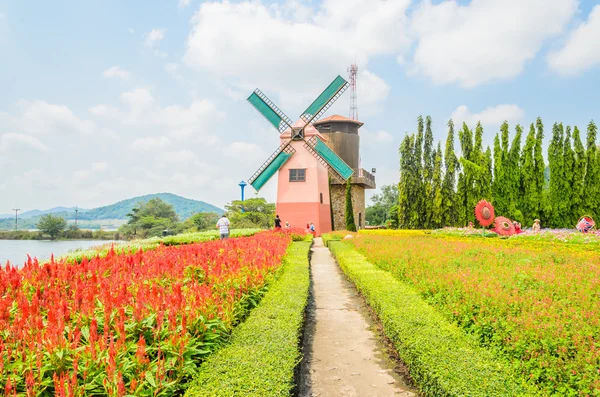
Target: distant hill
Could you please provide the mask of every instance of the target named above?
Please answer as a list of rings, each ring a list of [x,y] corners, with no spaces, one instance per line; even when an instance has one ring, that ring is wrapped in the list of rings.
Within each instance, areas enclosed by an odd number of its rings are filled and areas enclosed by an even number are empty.
[[[170,193],[159,193],[140,196],[118,202],[114,204],[89,210],[79,216],[79,219],[86,220],[119,219],[127,219],[127,214],[140,202],[147,202],[154,198],[158,198],[172,205],[180,219],[184,220],[196,213],[201,212],[213,212],[221,214],[225,211],[206,202],[189,199]]]
[[[140,196],[118,202],[110,205],[89,210],[83,209],[79,209],[78,218],[80,225],[85,228],[93,226],[103,222],[86,223],[86,221],[93,221],[110,220],[112,224],[116,220],[123,220],[127,219],[127,214],[140,202],[147,202],[153,198],[159,198],[173,206],[180,220],[184,220],[196,213],[201,212],[214,212],[220,214],[225,213],[222,209],[202,201],[189,199],[170,193],[159,193]],[[75,220],[75,208],[61,207],[56,207],[48,210],[31,210],[19,214],[19,228],[34,228],[42,215],[49,213],[63,217],[68,220]],[[14,215],[6,214],[6,216],[0,214],[0,230],[5,230],[14,228]]]

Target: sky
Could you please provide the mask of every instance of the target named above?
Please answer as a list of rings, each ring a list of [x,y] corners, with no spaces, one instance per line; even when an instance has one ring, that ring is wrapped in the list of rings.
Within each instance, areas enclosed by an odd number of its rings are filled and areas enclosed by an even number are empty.
[[[221,206],[240,197],[238,182],[248,179],[279,144],[277,133],[245,100],[258,87],[294,120],[338,74],[347,78],[347,67],[354,62],[358,65],[357,96],[359,119],[366,124],[360,130],[362,168],[376,168],[377,185],[398,183],[398,147],[405,134],[415,132],[417,116],[432,116],[435,139],[445,141],[447,120],[473,127],[479,119],[484,127],[484,143],[490,145],[503,120],[509,121],[512,132],[517,122],[527,126],[540,115],[549,131],[555,121],[584,128],[592,118],[598,119],[600,75],[600,2],[588,0],[432,0],[283,0],[279,1],[119,0],[56,1],[0,0],[0,214],[59,206],[93,208],[147,193],[169,192]],[[336,103],[329,114],[349,115],[349,90]],[[273,202],[276,195],[276,177],[258,193]],[[255,195],[251,187],[246,196]]]

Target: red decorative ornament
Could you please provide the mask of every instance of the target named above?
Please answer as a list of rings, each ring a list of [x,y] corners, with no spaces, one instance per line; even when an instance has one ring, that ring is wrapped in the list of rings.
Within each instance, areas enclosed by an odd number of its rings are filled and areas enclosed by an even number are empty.
[[[495,227],[494,231],[499,235],[504,236],[510,236],[514,234],[515,234],[515,228],[511,220],[505,217],[499,217],[495,218]]]
[[[494,222],[494,208],[491,203],[490,203],[485,200],[480,200],[475,208],[475,215],[477,219],[481,226],[486,227],[490,225]]]

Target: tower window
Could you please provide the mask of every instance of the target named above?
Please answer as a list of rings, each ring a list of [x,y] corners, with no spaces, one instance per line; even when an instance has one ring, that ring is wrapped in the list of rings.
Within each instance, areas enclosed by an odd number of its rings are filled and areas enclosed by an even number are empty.
[[[304,182],[305,180],[306,174],[306,170],[304,169],[290,169],[289,172],[289,181],[292,182]]]
[[[323,204],[323,193],[320,193],[320,203]]]

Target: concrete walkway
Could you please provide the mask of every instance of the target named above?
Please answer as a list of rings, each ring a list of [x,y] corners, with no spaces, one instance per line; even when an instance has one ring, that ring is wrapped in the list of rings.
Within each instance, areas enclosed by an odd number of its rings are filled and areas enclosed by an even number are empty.
[[[327,248],[323,246],[322,240],[318,238],[314,241],[311,263],[313,301],[309,303],[309,308],[303,349],[304,359],[300,369],[298,392],[300,397],[320,396],[326,397],[417,396],[393,370],[395,363],[390,360],[377,335],[371,330],[372,324],[362,301],[352,284],[346,280]]]

